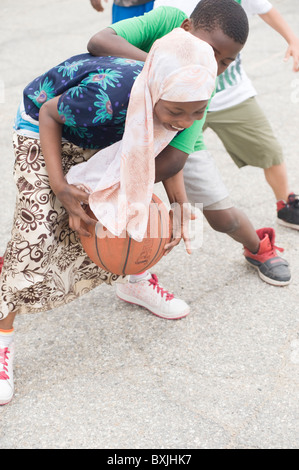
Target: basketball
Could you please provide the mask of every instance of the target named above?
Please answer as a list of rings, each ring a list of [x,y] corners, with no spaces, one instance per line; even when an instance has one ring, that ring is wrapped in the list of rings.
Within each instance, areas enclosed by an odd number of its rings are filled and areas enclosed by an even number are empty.
[[[164,253],[164,246],[170,241],[171,235],[171,226],[169,213],[164,203],[154,194],[149,208],[149,216],[146,235],[140,243],[129,236],[127,232],[118,237],[113,235],[104,227],[99,223],[94,226],[85,227],[90,232],[91,237],[80,236],[81,243],[88,257],[98,266],[109,272],[120,275],[138,274],[148,269],[157,263],[162,257]],[[88,205],[85,212],[92,218],[96,220],[95,216]]]

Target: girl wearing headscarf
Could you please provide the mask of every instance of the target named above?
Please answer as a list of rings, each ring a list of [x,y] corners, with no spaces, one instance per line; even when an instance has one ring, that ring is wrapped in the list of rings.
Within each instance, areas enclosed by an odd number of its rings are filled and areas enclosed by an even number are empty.
[[[13,395],[13,322],[16,314],[46,311],[70,302],[103,282],[113,284],[120,276],[109,273],[92,263],[85,253],[76,232],[87,233],[80,225],[81,219],[87,224],[94,223],[83,210],[82,203],[89,204],[98,219],[113,233],[119,234],[125,227],[136,240],[142,240],[147,223],[148,208],[155,181],[155,159],[180,130],[192,125],[196,119],[201,119],[214,88],[217,68],[212,47],[181,29],[177,29],[155,43],[145,63],[111,57],[100,58],[85,54],[68,59],[31,82],[25,89],[15,124],[14,147],[16,157],[14,175],[18,192],[12,234],[5,253],[1,279],[0,338],[0,405],[9,402]],[[181,178],[176,175],[168,179],[166,190],[173,201],[187,202]],[[138,225],[131,223],[136,204],[143,206]]]

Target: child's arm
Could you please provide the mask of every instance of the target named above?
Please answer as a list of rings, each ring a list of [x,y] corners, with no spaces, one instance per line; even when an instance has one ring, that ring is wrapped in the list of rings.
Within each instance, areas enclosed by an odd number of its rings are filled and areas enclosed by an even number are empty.
[[[173,227],[172,234],[172,239],[170,243],[165,246],[165,255],[169,253],[180,241],[183,237],[185,243],[187,252],[191,253],[188,231],[189,221],[195,217],[191,214],[190,207],[186,193],[183,176],[183,168],[187,158],[188,154],[178,149],[168,145],[155,159],[156,183],[162,181],[166,191],[169,201],[172,206],[171,214]]]
[[[190,209],[190,205],[186,194],[183,175],[183,169],[175,175],[163,181],[163,184],[167,194],[171,207],[172,231],[172,239],[165,247],[165,255],[169,253],[175,246],[179,244],[181,239],[183,239],[185,244],[187,253],[191,254],[191,249],[189,235],[189,224],[190,220],[196,218]]]
[[[167,145],[162,151],[155,159],[155,183],[162,182],[176,175],[180,171],[182,170],[184,166],[189,154],[185,152],[170,145]]]
[[[144,61],[147,53],[155,41],[182,24],[187,17],[184,12],[176,8],[161,6],[141,16],[126,19],[113,24],[94,35],[90,40],[87,46],[88,52],[96,56],[109,55]]]
[[[62,125],[60,117],[57,110],[57,106],[59,97],[55,97],[47,102],[41,107],[39,115],[40,137],[41,145],[49,177],[49,182],[52,190],[69,214],[69,223],[71,228],[80,234],[86,236],[90,236],[88,231],[81,228],[81,218],[87,225],[96,224],[85,212],[82,207],[81,202],[87,204],[88,202],[88,194],[73,185],[69,185],[65,179],[62,166],[61,151],[61,145]]]
[[[298,72],[299,70],[299,39],[293,31],[286,21],[278,11],[273,7],[265,14],[258,15],[269,25],[276,31],[286,40],[288,44],[288,48],[285,56],[285,60],[288,60],[292,55],[293,59],[293,71]]]
[[[121,36],[116,33],[112,28],[108,27],[103,30],[95,34],[89,41],[87,48],[89,53],[95,56],[113,56],[125,58],[142,61],[145,61],[147,53],[138,48],[131,44],[125,39]]]

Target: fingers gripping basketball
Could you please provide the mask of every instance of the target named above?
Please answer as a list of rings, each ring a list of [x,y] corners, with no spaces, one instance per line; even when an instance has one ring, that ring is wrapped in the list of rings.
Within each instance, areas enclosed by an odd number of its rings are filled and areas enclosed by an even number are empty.
[[[150,206],[148,223],[146,235],[140,243],[130,237],[126,231],[119,237],[114,236],[104,227],[99,222],[95,227],[91,226],[85,227],[91,235],[91,237],[80,236],[83,247],[90,259],[97,265],[110,272],[120,275],[137,274],[150,268],[158,262],[162,257],[164,253],[164,247],[170,240],[172,232],[168,209],[154,193]],[[94,215],[89,207],[85,210],[91,218],[95,219]]]

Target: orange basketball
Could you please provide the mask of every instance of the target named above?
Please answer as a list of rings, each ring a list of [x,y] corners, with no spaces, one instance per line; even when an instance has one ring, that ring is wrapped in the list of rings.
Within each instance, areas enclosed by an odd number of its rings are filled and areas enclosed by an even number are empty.
[[[154,194],[153,194],[149,212],[149,217],[146,235],[143,240],[139,242],[133,239],[125,232],[123,236],[117,237],[113,235],[104,227],[99,223],[94,227],[88,225],[87,230],[91,233],[91,237],[80,237],[84,250],[92,261],[97,265],[109,272],[120,275],[137,274],[147,270],[158,262],[164,254],[164,247],[169,241],[171,237],[171,225],[168,210],[162,201]],[[86,212],[91,218],[96,219],[91,209],[87,207]]]

